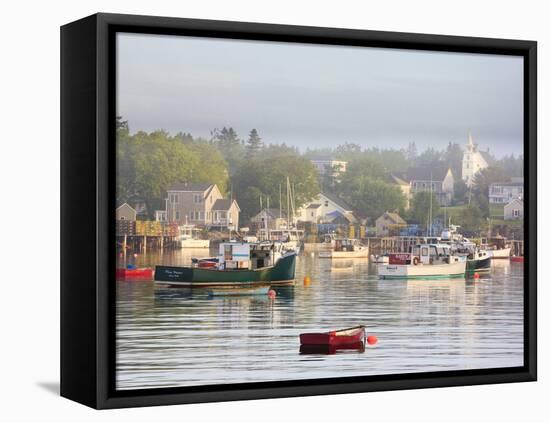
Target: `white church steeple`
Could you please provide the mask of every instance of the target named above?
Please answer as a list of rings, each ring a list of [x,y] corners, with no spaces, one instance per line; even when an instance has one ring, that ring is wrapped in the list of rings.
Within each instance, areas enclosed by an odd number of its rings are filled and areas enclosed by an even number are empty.
[[[463,156],[462,165],[462,178],[468,187],[472,185],[474,181],[475,174],[488,166],[487,162],[482,155],[478,150],[476,144],[474,144],[471,132],[468,135],[468,142]]]

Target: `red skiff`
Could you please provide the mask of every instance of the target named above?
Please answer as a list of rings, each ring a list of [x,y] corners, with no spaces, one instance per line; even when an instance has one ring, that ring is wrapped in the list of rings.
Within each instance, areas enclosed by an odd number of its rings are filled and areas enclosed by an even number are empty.
[[[365,326],[359,326],[357,327],[322,333],[308,333],[300,334],[300,341],[301,345],[321,345],[338,346],[355,345],[360,342],[364,343],[366,335]]]
[[[153,279],[153,268],[136,268],[132,269],[118,268],[116,270],[116,280],[125,279],[130,279],[134,278],[145,279]]]
[[[512,256],[511,258],[510,256],[510,261],[515,262],[519,262],[523,263],[525,260],[524,261],[524,256]]]

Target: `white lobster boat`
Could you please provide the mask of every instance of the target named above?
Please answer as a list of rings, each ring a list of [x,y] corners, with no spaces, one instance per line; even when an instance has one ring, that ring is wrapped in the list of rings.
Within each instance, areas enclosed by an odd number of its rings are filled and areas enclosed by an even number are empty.
[[[449,245],[443,244],[420,244],[413,247],[411,253],[390,254],[389,259],[389,264],[379,264],[377,268],[379,277],[383,279],[432,279],[464,277],[466,270],[467,261],[465,256],[461,256],[453,255]]]
[[[201,239],[199,236],[201,230],[192,225],[183,225],[179,227],[179,234],[177,240],[178,246],[181,248],[209,248],[210,244],[210,239]]]
[[[359,240],[355,239],[336,239],[334,242],[334,246],[332,250],[324,251],[319,251],[319,258],[330,258],[334,259],[343,258],[369,258],[369,250],[368,246],[362,245]]]

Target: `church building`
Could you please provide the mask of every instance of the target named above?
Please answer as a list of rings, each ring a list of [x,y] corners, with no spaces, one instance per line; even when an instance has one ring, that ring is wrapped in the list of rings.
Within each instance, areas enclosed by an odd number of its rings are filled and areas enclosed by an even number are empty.
[[[489,167],[487,162],[480,151],[478,150],[477,145],[473,143],[472,137],[470,132],[468,139],[468,144],[466,145],[466,149],[463,156],[462,165],[462,178],[468,187],[472,185],[476,173],[483,169]]]

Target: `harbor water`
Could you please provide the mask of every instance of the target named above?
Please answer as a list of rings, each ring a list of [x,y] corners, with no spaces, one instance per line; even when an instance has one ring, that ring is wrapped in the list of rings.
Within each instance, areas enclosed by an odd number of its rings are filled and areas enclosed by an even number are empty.
[[[118,281],[116,304],[116,389],[155,388],[388,374],[523,366],[523,264],[493,259],[491,271],[478,279],[422,280],[378,280],[375,266],[364,259],[320,259],[314,254],[297,257],[296,286],[275,288],[278,296],[209,297],[206,291],[156,286],[150,281]],[[378,336],[378,344],[367,347],[364,352],[350,351],[327,355],[319,354],[304,355],[299,353],[299,333],[325,331],[361,325],[367,326],[367,333]],[[189,265],[192,257],[208,256],[208,250],[183,250],[146,253],[131,259],[137,266],[172,265]],[[305,275],[311,278],[310,284],[304,284]]]

